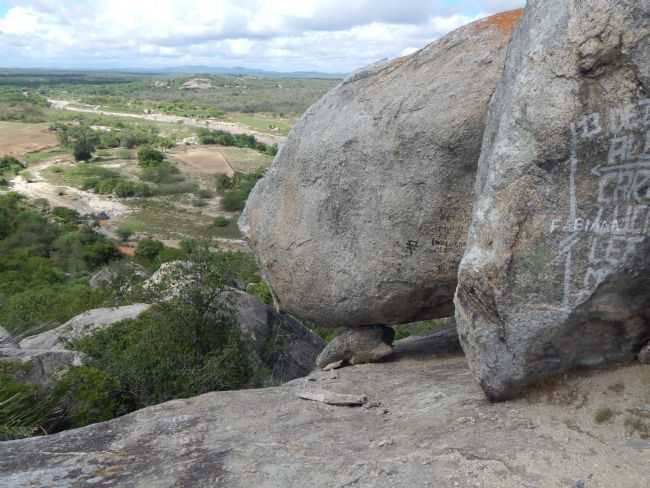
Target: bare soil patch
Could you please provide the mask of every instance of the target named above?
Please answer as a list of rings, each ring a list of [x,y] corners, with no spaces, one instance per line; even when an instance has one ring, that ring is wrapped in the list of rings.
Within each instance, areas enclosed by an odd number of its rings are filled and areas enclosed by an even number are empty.
[[[234,173],[233,168],[228,160],[221,150],[214,146],[186,146],[172,151],[168,155],[177,162],[181,172],[190,175],[207,175],[225,174],[231,177]]]
[[[58,142],[55,133],[48,130],[48,124],[29,124],[9,122],[0,122],[0,156],[9,155],[16,157],[21,157],[28,153],[38,151],[57,146]]]

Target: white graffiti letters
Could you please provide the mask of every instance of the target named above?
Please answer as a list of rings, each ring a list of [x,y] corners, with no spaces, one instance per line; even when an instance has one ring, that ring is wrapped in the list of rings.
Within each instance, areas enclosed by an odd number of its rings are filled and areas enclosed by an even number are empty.
[[[569,176],[569,210],[567,219],[553,219],[550,223],[550,234],[558,234],[557,256],[551,262],[564,265],[564,283],[562,289],[562,305],[568,308],[590,295],[613,272],[629,261],[643,241],[650,236],[650,98],[634,104],[628,103],[610,109],[606,114],[592,113],[579,118],[571,127],[571,157],[567,164]],[[580,152],[587,154],[581,159]],[[589,181],[582,178],[596,178]]]

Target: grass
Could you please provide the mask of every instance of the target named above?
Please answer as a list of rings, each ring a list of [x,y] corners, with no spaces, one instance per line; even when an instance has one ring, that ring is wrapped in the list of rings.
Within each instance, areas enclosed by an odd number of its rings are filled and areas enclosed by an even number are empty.
[[[446,323],[446,319],[440,319],[438,320],[430,320],[395,326],[395,340],[403,339],[412,336],[422,336],[430,334],[444,326]]]
[[[28,165],[32,165],[55,157],[64,155],[69,156],[70,154],[65,150],[61,148],[57,147],[57,148],[48,149],[40,151],[33,152],[25,154],[24,159]]]
[[[150,235],[160,239],[179,239],[224,238],[237,239],[241,237],[237,226],[236,219],[232,219],[226,227],[220,227],[214,224],[214,218],[202,214],[198,212],[191,212],[181,208],[175,207],[173,203],[168,202],[163,199],[138,199],[129,202],[134,211],[120,221],[120,225],[126,226],[135,232]]]
[[[274,114],[258,113],[248,114],[250,113],[232,112],[225,115],[226,120],[230,122],[235,122],[247,125],[255,129],[260,132],[276,135],[281,135],[286,136],[297,120],[296,117],[283,117]],[[276,126],[277,130],[272,129]]]
[[[607,422],[611,420],[614,416],[614,412],[611,408],[607,407],[601,407],[595,412],[594,417],[594,422],[597,424],[602,424]]]
[[[228,161],[234,170],[239,172],[248,173],[254,172],[260,168],[265,168],[270,166],[273,160],[272,156],[247,148],[227,147],[221,147],[220,145],[219,150]]]

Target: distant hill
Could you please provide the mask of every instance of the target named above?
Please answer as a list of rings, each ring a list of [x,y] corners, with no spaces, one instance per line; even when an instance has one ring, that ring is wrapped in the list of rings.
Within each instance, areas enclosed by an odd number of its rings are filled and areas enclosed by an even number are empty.
[[[185,74],[198,75],[202,74],[211,75],[252,76],[276,78],[332,79],[344,78],[347,74],[339,73],[324,73],[312,71],[283,72],[239,67],[213,67],[196,65],[198,66],[185,66],[154,68],[140,68],[136,67],[126,68],[104,69],[59,69],[37,68],[0,68],[0,75],[23,75],[30,74],[34,75],[55,74],[61,75],[86,74],[132,74],[136,75]]]
[[[325,73],[313,71],[303,71],[289,72],[269,71],[258,69],[239,67],[219,67],[199,66],[184,66],[170,67],[155,69],[135,69],[119,70],[137,73],[153,73],[176,74],[205,74],[251,76],[258,76],[278,78],[309,78],[332,79],[338,79],[347,76],[342,73]]]

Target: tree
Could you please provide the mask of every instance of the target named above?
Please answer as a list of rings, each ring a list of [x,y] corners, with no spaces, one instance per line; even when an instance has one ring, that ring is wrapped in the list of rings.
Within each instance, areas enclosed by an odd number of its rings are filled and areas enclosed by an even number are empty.
[[[163,153],[149,146],[142,146],[138,151],[138,158],[139,164],[143,167],[155,167],[159,165],[163,162],[164,158]]]
[[[73,153],[75,161],[80,162],[82,161],[87,162],[91,159],[95,151],[95,147],[87,140],[81,140],[74,143],[73,149]]]
[[[149,260],[154,260],[160,253],[163,249],[163,244],[158,241],[150,239],[144,239],[138,243],[136,250],[136,255],[143,257]]]

